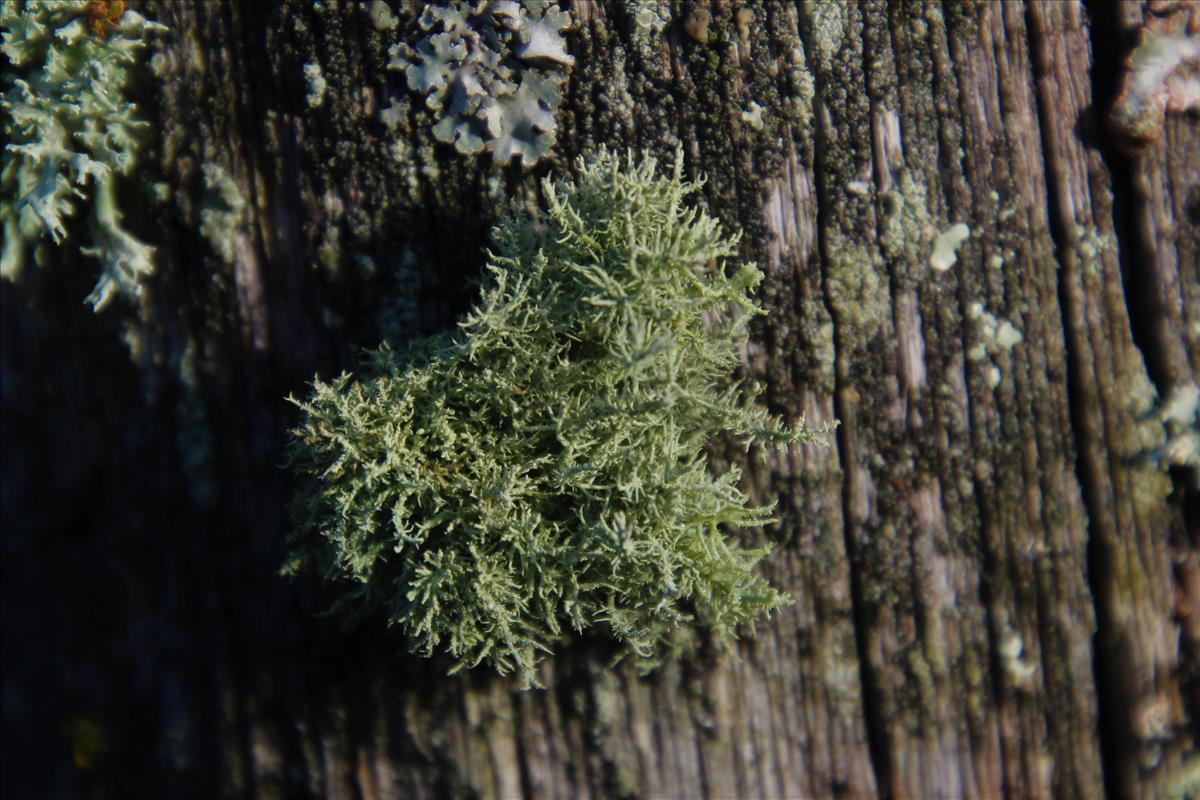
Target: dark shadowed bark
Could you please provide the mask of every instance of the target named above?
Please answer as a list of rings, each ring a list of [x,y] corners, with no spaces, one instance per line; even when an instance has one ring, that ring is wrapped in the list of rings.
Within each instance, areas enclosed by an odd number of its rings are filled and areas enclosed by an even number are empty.
[[[575,0],[569,46],[576,60],[559,112],[556,154],[530,172],[460,155],[431,137],[432,117],[386,62],[393,41],[416,42],[418,3],[388,2],[400,25],[382,33],[353,0],[146,2],[136,6],[171,29],[156,46],[164,60],[133,89],[154,130],[152,147],[121,199],[130,228],[158,249],[144,299],[95,314],[83,302],[96,268],[67,241],[52,262],[1,286],[4,797],[1099,797],[1157,797],[1197,763],[1200,672],[1200,520],[1196,469],[1166,463],[1160,399],[1200,374],[1200,123],[1171,112],[1160,139],[1137,152],[1121,147],[1102,122],[1125,77],[1122,61],[1148,18],[1200,12],[1187,4],[1098,1],[801,3],[669,0],[672,21],[661,34],[640,33],[625,3]],[[447,661],[412,657],[392,632],[318,616],[330,598],[319,584],[281,580],[293,479],[281,466],[294,406],[312,378],[356,370],[359,348],[447,329],[471,304],[502,197],[537,201],[541,176],[570,176],[574,158],[603,146],[669,158],[681,145],[689,176],[707,176],[701,200],[728,228],[743,230],[742,255],[764,268],[763,317],[743,361],[774,413],[841,422],[831,448],[807,448],[755,463],[733,447],[716,458],[741,462],[756,501],[779,504],[780,524],[745,536],[778,545],[761,569],[796,602],[760,625],[729,662],[702,654],[647,676],[608,665],[612,647],[602,639],[571,640],[541,670],[542,691],[479,670],[447,678]],[[971,230],[947,270],[930,265],[940,235],[962,222]],[[203,228],[223,207],[214,165],[235,184],[245,207]],[[309,106],[303,65],[317,63],[328,85],[323,104]],[[394,102],[402,112],[393,131],[379,117]]]

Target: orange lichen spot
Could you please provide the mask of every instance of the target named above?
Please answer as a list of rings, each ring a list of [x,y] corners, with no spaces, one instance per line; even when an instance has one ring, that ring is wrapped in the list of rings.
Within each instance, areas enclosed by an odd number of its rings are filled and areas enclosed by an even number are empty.
[[[84,12],[87,18],[89,27],[95,36],[102,38],[106,38],[117,25],[127,9],[125,0],[90,0]]]

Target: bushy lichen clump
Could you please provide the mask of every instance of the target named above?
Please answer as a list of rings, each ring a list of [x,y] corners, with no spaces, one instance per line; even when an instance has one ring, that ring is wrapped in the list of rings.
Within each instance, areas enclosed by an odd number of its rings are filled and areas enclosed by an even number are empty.
[[[452,0],[445,4],[427,4],[419,20],[420,28],[428,34],[413,48],[399,42],[391,48],[389,69],[403,70],[411,90],[425,96],[428,109],[441,117],[432,130],[438,141],[453,143],[460,153],[475,155],[486,149],[501,164],[520,157],[523,167],[529,167],[550,152],[555,140],[555,114],[562,84],[575,59],[566,52],[563,32],[570,26],[570,17],[549,0]]]
[[[750,318],[762,311],[746,296],[762,274],[749,264],[727,277],[719,261],[734,254],[736,237],[724,236],[715,220],[683,204],[696,185],[683,183],[679,159],[670,178],[656,178],[654,161],[633,167],[604,152],[571,184],[545,184],[547,214],[510,213],[497,229],[484,297],[455,335],[423,341],[406,358],[386,347],[372,352],[369,376],[316,383],[290,452],[290,463],[312,483],[299,505],[302,526],[291,570],[307,564],[345,586],[344,606],[382,611],[422,655],[447,650],[460,668],[486,662],[501,671],[530,670],[564,630],[604,626],[632,651],[648,656],[676,627],[693,620],[711,624],[720,638],[786,599],[750,570],[766,550],[744,549],[729,539],[725,526],[756,526],[771,519],[770,508],[750,506],[735,468],[716,477],[708,466],[704,446],[723,433],[770,447],[822,440],[826,431],[803,426],[790,429],[751,403],[754,395],[729,381]]]
[[[131,296],[140,295],[142,278],[152,272],[151,248],[124,229],[114,202],[116,175],[130,172],[139,145],[135,130],[148,124],[134,119],[135,105],[122,98],[127,69],[148,32],[166,29],[115,3],[91,5],[85,0],[1,0],[0,28],[7,65],[0,79],[4,149],[0,157],[0,220],[4,235],[0,272],[5,278],[16,278],[32,250],[36,260],[46,234],[56,245],[67,235],[65,219],[74,213],[77,201],[90,197],[90,245],[81,251],[100,260],[100,277],[87,299],[98,311],[118,292]]]

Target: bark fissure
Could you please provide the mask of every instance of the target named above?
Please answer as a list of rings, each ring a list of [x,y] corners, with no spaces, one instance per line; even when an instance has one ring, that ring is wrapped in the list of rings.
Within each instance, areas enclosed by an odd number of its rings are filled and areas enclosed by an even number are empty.
[[[820,179],[829,148],[829,112],[821,98],[826,93],[825,80],[818,69],[813,79],[815,86],[814,169],[817,174],[815,203],[816,209],[817,248],[821,256],[821,287],[824,310],[833,321],[834,331],[832,341],[834,368],[833,404],[835,416],[840,421],[835,440],[842,473],[844,477],[841,493],[844,544],[850,568],[850,598],[856,647],[863,714],[875,783],[884,797],[896,797],[898,784],[893,773],[887,724],[881,712],[880,686],[873,656],[874,648],[870,639],[873,626],[868,619],[868,610],[865,602],[864,561],[858,542],[859,531],[854,510],[858,467],[851,456],[858,450],[854,440],[856,422],[854,408],[846,399],[848,390],[846,352],[841,344],[845,323],[832,297],[829,282],[829,263],[832,256],[828,233],[833,224],[828,210],[832,202],[825,182]],[[815,36],[801,32],[809,53],[819,46]]]
[[[1058,264],[1069,372],[1072,426],[1076,435],[1080,479],[1089,519],[1089,580],[1098,624],[1094,655],[1098,686],[1106,787],[1113,796],[1135,796],[1144,790],[1147,775],[1174,770],[1179,754],[1168,754],[1156,740],[1168,738],[1179,708],[1177,629],[1170,620],[1169,564],[1165,543],[1172,513],[1166,504],[1167,476],[1145,458],[1147,437],[1157,435],[1150,417],[1150,385],[1143,360],[1133,340],[1129,301],[1124,293],[1116,252],[1089,258],[1088,230],[1112,234],[1111,179],[1096,150],[1085,150],[1079,132],[1098,129],[1090,83],[1081,76],[1064,77],[1061,66],[1066,57],[1088,58],[1080,8],[1035,2],[1030,5],[1031,42],[1038,73],[1038,102],[1048,194],[1048,213]]]
[[[1088,519],[1088,578],[1097,620],[1097,630],[1093,647],[1093,661],[1098,688],[1097,709],[1106,795],[1111,798],[1128,797],[1131,785],[1120,778],[1122,770],[1116,766],[1130,746],[1121,729],[1121,708],[1131,701],[1120,681],[1121,664],[1114,656],[1112,641],[1117,626],[1110,614],[1112,570],[1102,534],[1096,530],[1097,520],[1108,515],[1104,508],[1102,467],[1096,463],[1095,453],[1100,436],[1098,422],[1081,396],[1090,382],[1085,373],[1095,356],[1090,351],[1081,301],[1073,285],[1073,259],[1068,263],[1065,228],[1067,221],[1056,202],[1063,190],[1063,166],[1052,161],[1048,154],[1044,177],[1047,183],[1046,212],[1058,267],[1058,292],[1062,315],[1067,371],[1067,393],[1071,412],[1070,419],[1077,447],[1076,469]],[[1039,62],[1037,55],[1046,45],[1041,41],[1045,36],[1031,7],[1026,8],[1026,18],[1035,65]],[[1045,107],[1049,99],[1041,91],[1037,95],[1038,119],[1043,139],[1053,136],[1047,117],[1062,111]],[[1048,70],[1043,65],[1039,78],[1048,79]]]

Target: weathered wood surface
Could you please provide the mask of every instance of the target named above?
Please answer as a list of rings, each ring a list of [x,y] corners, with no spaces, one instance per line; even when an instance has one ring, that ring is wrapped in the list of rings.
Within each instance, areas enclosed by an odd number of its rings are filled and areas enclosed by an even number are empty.
[[[529,174],[469,160],[432,141],[429,116],[386,64],[390,41],[414,37],[416,4],[391,3],[401,27],[383,36],[356,2],[159,2],[143,9],[170,27],[159,75],[138,88],[158,141],[125,200],[130,226],[158,248],[158,270],[141,305],[94,314],[83,304],[92,265],[71,254],[2,288],[4,796],[199,797],[1040,797],[1153,796],[1196,755],[1200,577],[1195,472],[1167,472],[1151,456],[1163,438],[1152,400],[1200,374],[1200,124],[1173,114],[1160,141],[1138,155],[1120,151],[1103,131],[1102,114],[1122,77],[1121,61],[1149,10],[1141,2],[805,3],[667,2],[673,21],[661,36],[639,36],[623,4],[576,1],[570,47],[577,60],[559,117],[558,156]],[[445,678],[446,663],[411,658],[391,634],[321,619],[322,589],[276,578],[285,550],[290,477],[279,466],[295,411],[283,400],[313,377],[354,369],[360,346],[444,328],[470,304],[489,225],[506,193],[536,198],[536,180],[601,144],[667,156],[682,144],[689,174],[707,176],[703,202],[743,238],[743,255],[764,267],[767,317],[758,324],[745,366],[776,413],[842,421],[834,445],[744,466],[756,498],[781,504],[766,574],[797,600],[742,644],[737,662],[692,658],[647,678],[609,667],[602,639],[570,644],[544,667],[541,692],[483,673]],[[203,165],[222,166],[246,200],[227,261],[199,231],[203,211],[219,203]],[[962,221],[972,229],[950,270],[929,267],[935,236]],[[329,88],[320,108],[306,105],[303,64],[320,63]],[[690,37],[683,23],[702,6],[712,14],[708,43]],[[987,338],[987,314],[1022,334],[1016,345]],[[395,99],[405,112],[392,134],[378,116]],[[148,199],[154,180],[171,186],[165,203]],[[734,14],[745,5],[755,16],[740,32]]]

